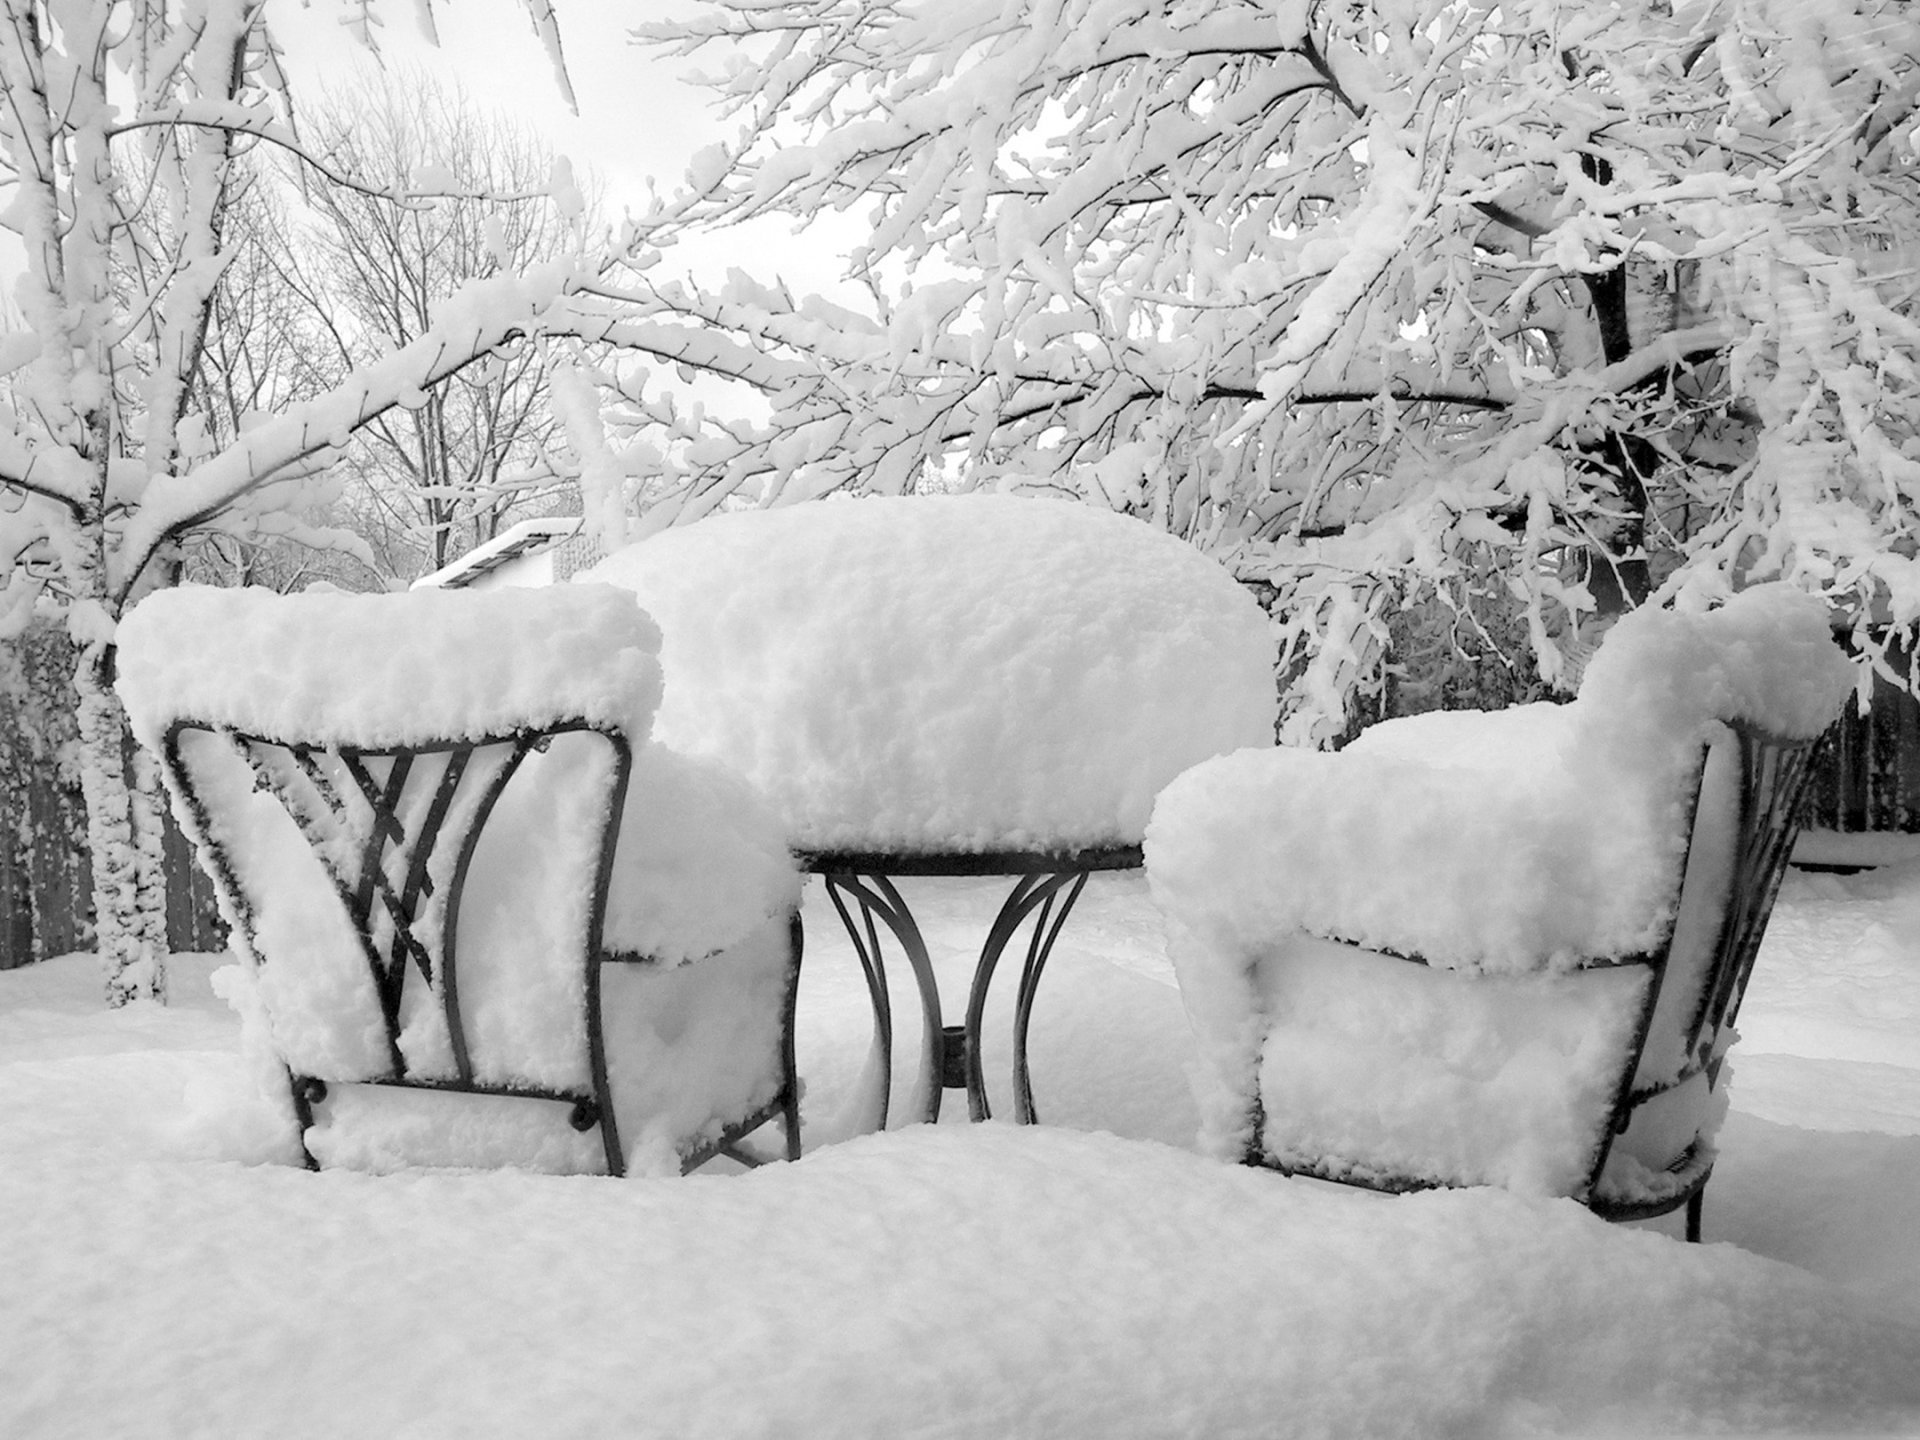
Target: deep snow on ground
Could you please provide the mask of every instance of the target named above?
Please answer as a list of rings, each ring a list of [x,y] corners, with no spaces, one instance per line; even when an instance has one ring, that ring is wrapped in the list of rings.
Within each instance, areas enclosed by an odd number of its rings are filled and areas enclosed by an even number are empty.
[[[810,889],[800,1042],[812,1144],[801,1163],[675,1182],[447,1171],[383,1177],[292,1169],[236,1054],[237,1023],[207,987],[217,957],[178,957],[173,1007],[103,1011],[88,956],[0,974],[0,1436],[864,1436],[1064,1436],[1920,1434],[1920,865],[1853,876],[1791,875],[1747,1000],[1720,1163],[1708,1192],[1705,1246],[1680,1244],[1677,1219],[1609,1228],[1575,1205],[1472,1190],[1392,1198],[1225,1165],[1193,1154],[1187,1031],[1154,912],[1138,876],[1095,877],[1041,987],[1032,1055],[1042,1127],[970,1126],[954,1092],[940,1123],[825,1144],[866,1053],[867,1001],[824,894]],[[954,1008],[997,891],[992,881],[911,882]],[[906,1066],[914,1059],[911,996],[895,982]],[[1005,1044],[988,1064],[1004,1109]]]

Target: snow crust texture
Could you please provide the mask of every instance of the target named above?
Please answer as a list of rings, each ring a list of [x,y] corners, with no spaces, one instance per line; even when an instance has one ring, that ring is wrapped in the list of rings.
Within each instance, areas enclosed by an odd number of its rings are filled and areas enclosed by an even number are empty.
[[[220,956],[173,956],[169,1004],[103,1008],[96,956],[72,955],[0,973],[0,1429],[7,1440],[181,1437],[743,1440],[1060,1439],[1435,1440],[1442,1438],[1920,1435],[1920,865],[1868,875],[1788,875],[1747,999],[1723,1154],[1706,1197],[1706,1245],[1682,1245],[1677,1215],[1642,1226],[1609,1226],[1571,1203],[1482,1188],[1392,1197],[1204,1160],[1187,1152],[1195,1117],[1181,1074],[1195,1052],[1144,880],[1135,872],[1094,874],[1047,968],[1032,1035],[1042,1126],[973,1125],[950,1103],[940,1121],[831,1145],[810,1132],[803,1162],[662,1184],[482,1170],[306,1174],[252,1094],[226,982],[243,973]],[[867,993],[827,895],[811,887],[800,1043],[811,1106],[830,1106],[858,1074],[873,1034]],[[970,879],[908,882],[943,984],[963,988],[1006,885]],[[989,1043],[1007,1044],[1012,986],[989,997]],[[1005,1076],[1005,1048],[989,1056],[990,1084]]]
[[[1156,793],[1172,777],[1206,757],[1272,741],[1276,711],[1273,640],[1261,609],[1217,562],[1147,525],[1081,504],[1007,495],[869,497],[718,515],[658,534],[611,556],[584,577],[628,587],[662,627],[666,693],[657,723],[667,744],[727,761],[758,784],[787,818],[797,848],[816,850],[982,850],[1138,843]]]

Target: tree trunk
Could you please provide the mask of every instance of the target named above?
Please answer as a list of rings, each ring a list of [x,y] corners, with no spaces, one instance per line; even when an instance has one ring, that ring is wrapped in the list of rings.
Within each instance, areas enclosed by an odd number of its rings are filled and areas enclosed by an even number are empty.
[[[147,951],[155,957],[151,997],[165,1004],[167,1000],[167,960],[171,952],[169,925],[169,883],[166,850],[166,813],[157,757],[135,743],[129,747],[130,794],[136,854],[138,930]]]
[[[120,1007],[135,999],[165,1000],[165,890],[157,826],[147,822],[157,812],[151,797],[137,805],[134,798],[135,773],[145,764],[132,758],[125,715],[110,685],[111,646],[97,640],[82,645],[74,677],[88,840],[92,859],[96,941],[109,1006]]]
[[[1645,549],[1649,496],[1645,482],[1658,466],[1659,454],[1642,436],[1611,432],[1589,453],[1611,481],[1625,512],[1606,549],[1590,552],[1587,583],[1600,616],[1618,615],[1639,607],[1652,594],[1651,572]],[[1628,305],[1628,272],[1624,260],[1613,269],[1585,277],[1602,342],[1603,356],[1609,365],[1626,360],[1633,352]]]

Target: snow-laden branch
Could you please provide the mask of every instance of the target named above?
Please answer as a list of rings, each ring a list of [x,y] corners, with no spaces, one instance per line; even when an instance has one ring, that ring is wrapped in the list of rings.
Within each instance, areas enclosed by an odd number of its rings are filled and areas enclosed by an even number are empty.
[[[325,451],[343,447],[354,432],[393,408],[422,406],[430,389],[511,341],[536,332],[559,301],[579,287],[586,273],[580,264],[560,260],[523,276],[504,276],[473,282],[436,309],[432,322],[420,338],[352,374],[334,390],[263,420],[218,454],[181,474],[154,477],[126,526],[112,578],[115,593],[124,595],[162,544],[203,521],[286,468]]]
[[[560,22],[552,0],[522,0],[523,7],[551,67],[553,81],[570,109],[579,112],[564,52]],[[379,11],[392,7],[377,0],[341,0],[345,12],[339,22],[357,42],[376,55],[380,52],[379,29],[384,23]],[[439,29],[434,11],[435,0],[411,0],[409,7],[422,37],[435,48],[440,45]]]
[[[69,448],[52,443],[31,444],[15,434],[0,433],[0,485],[51,500],[76,517],[84,513],[91,499],[95,475],[94,468]]]
[[[736,143],[700,157],[659,232],[667,240],[747,217],[862,213],[871,225],[847,261],[874,301],[855,315],[749,285],[634,287],[614,340],[654,359],[752,387],[764,406],[747,422],[629,386],[621,407],[638,491],[685,515],[680,497],[743,493],[768,504],[838,490],[1020,481],[1127,509],[1212,548],[1269,585],[1322,699],[1379,670],[1385,608],[1414,595],[1519,606],[1524,644],[1549,676],[1593,610],[1647,598],[1658,574],[1675,590],[1777,573],[1903,623],[1919,619],[1920,464],[1920,161],[1910,120],[1920,89],[1920,14],[1894,0],[1595,7],[1582,0],[1167,6],[1154,0],[1079,0],[1017,8],[987,0],[707,0],[690,17],[643,27],[658,43],[722,60],[713,87],[743,122]]]

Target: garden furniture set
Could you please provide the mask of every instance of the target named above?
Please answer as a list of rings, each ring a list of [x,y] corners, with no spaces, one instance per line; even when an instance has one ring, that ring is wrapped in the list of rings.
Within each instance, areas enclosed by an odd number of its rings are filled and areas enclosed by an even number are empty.
[[[685,1172],[723,1154],[748,1164],[801,1151],[794,1026],[805,872],[820,875],[862,968],[875,1023],[858,1124],[885,1127],[894,1060],[887,944],[908,962],[923,1038],[906,1119],[935,1120],[944,1089],[964,1089],[972,1119],[989,1117],[981,1042],[988,991],[1005,955],[1015,953],[1012,1118],[1035,1121],[1027,1028],[1050,953],[1092,872],[1145,865],[1198,1047],[1204,1147],[1230,1159],[1387,1190],[1483,1183],[1578,1199],[1612,1219],[1686,1209],[1696,1239],[1735,1016],[1792,843],[1807,759],[1851,682],[1817,602],[1764,586],[1708,610],[1639,612],[1618,622],[1573,703],[1387,721],[1335,755],[1277,748],[1271,631],[1253,599],[1210,559],[1146,525],[1076,504],[1000,495],[846,500],[712,516],[621,549],[572,586],[364,597],[182,589],[152,595],[121,624],[119,690],[212,877],[246,973],[245,1042],[285,1074],[283,1103],[311,1166],[501,1165],[614,1174]],[[933,875],[1005,875],[1011,888],[982,942],[956,1025],[902,881]]]

